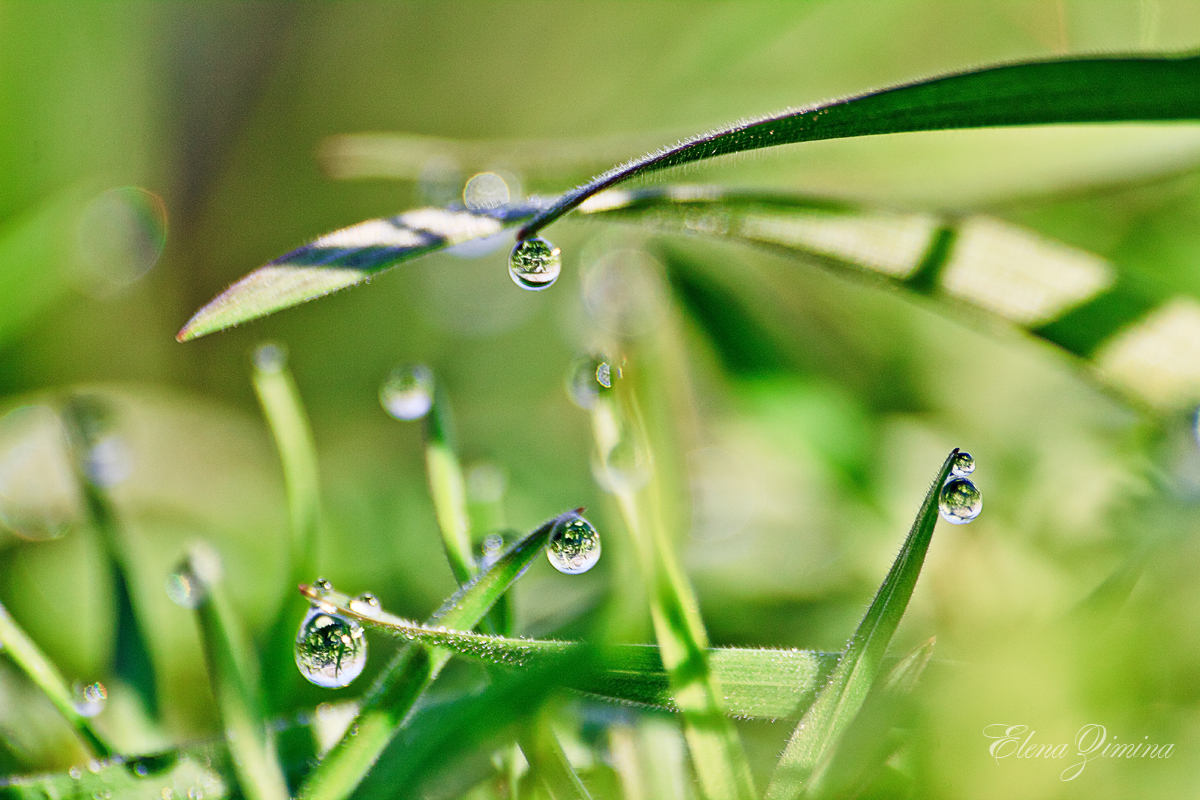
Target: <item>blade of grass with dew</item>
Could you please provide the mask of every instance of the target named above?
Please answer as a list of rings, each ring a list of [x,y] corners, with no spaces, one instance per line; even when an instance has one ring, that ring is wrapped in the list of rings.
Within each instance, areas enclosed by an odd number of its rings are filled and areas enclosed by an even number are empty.
[[[709,644],[694,592],[678,564],[658,508],[658,484],[629,380],[621,380],[597,396],[592,412],[594,438],[603,468],[633,542],[648,590],[652,621],[676,707],[680,709],[691,756],[704,796],[710,800],[758,797],[739,735],[723,709],[724,694],[707,661]],[[646,485],[638,489],[625,473],[632,469],[646,473]]]
[[[787,800],[819,792],[826,756],[835,748],[842,734],[860,710],[878,673],[888,646],[906,608],[920,572],[938,517],[939,493],[950,472],[955,457],[959,452],[956,447],[948,456],[932,482],[908,535],[888,574],[874,598],[827,683],[795,729],[779,761],[767,794],[768,800]]]
[[[57,668],[37,645],[25,632],[2,604],[0,604],[0,652],[7,654],[12,661],[45,695],[71,726],[91,754],[98,759],[107,759],[115,753],[114,749],[92,726],[90,720],[79,713],[75,705],[74,694]]]
[[[152,719],[158,716],[158,697],[153,664],[144,630],[136,612],[130,587],[130,567],[118,517],[106,487],[107,477],[101,474],[105,468],[96,463],[97,448],[106,437],[112,436],[112,411],[102,398],[92,395],[77,395],[70,398],[63,408],[62,418],[71,442],[76,475],[83,494],[89,522],[99,536],[109,565],[116,605],[116,618],[113,657],[113,674],[138,695],[146,711]]]
[[[839,659],[838,653],[802,650],[718,647],[707,650],[709,668],[717,679],[724,694],[725,712],[734,717],[768,719],[795,718],[806,709]],[[583,644],[575,641],[511,638],[418,623],[380,610],[364,608],[347,595],[332,592],[322,595],[320,600],[342,615],[399,638],[498,667],[530,668]],[[568,687],[612,700],[680,711],[671,694],[668,675],[658,645],[609,645],[597,651],[593,670],[565,682]]]
[[[293,654],[295,631],[307,608],[307,603],[293,588],[312,576],[321,511],[319,477],[315,443],[306,412],[294,380],[286,365],[286,351],[279,345],[266,343],[254,350],[253,386],[276,445],[282,469],[289,511],[289,538],[286,550],[285,591],[263,647],[264,686],[267,691],[268,709],[280,709],[297,679]]]
[[[1200,56],[1176,57],[1072,57],[990,67],[922,80],[845,99],[740,123],[699,136],[612,169],[565,195],[519,230],[518,239],[529,238],[595,194],[637,176],[707,159],[787,144],[881,134],[986,127],[1101,122],[1200,120]]]
[[[369,220],[325,235],[249,273],[196,312],[176,336],[180,343],[270,314],[365,281],[381,271],[417,257],[458,244],[494,236],[532,217],[540,206],[526,204],[491,210],[470,211],[463,209],[420,208],[388,218]]]
[[[218,556],[209,547],[193,549],[180,569],[191,587],[212,689],[240,788],[247,800],[286,800],[289,795],[283,773],[263,720],[263,707],[259,687],[259,670],[252,651],[223,589]]]
[[[127,760],[116,758],[90,765],[87,769],[59,773],[24,776],[7,776],[0,779],[0,800],[46,800],[53,798],[76,800],[92,800],[110,798],[117,800],[162,800],[166,798],[203,798],[207,800],[225,800],[235,795],[229,778],[231,770],[226,744],[222,741],[190,745],[180,750]]]
[[[350,796],[395,734],[404,724],[417,700],[449,659],[450,653],[411,646],[402,649],[382,672],[364,699],[362,708],[348,732],[307,777],[298,795],[305,800],[343,800]],[[508,590],[545,546],[554,530],[580,513],[573,510],[549,520],[514,544],[489,568],[464,585],[441,606],[425,624],[470,630],[478,625],[492,606]],[[320,602],[324,595],[306,586],[301,589],[311,600]]]

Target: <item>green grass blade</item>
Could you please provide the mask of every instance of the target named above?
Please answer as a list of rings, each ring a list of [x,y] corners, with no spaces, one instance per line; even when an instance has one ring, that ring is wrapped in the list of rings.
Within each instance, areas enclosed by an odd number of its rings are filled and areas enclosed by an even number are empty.
[[[708,648],[708,665],[724,693],[725,712],[731,716],[764,719],[797,718],[808,706],[838,660],[839,654],[816,651],[749,648]],[[495,666],[527,668],[540,665],[562,653],[582,646],[580,642],[538,639],[510,638],[416,622],[376,609],[367,609],[348,595],[332,592],[321,594],[320,601],[347,617],[356,618],[363,624],[402,639]],[[613,700],[679,711],[670,691],[669,679],[658,645],[611,645],[597,652],[595,669],[565,683],[571,688]]]
[[[647,440],[630,382],[624,378],[597,396],[592,413],[594,438],[602,467],[631,535],[648,591],[652,622],[676,707],[682,712],[685,737],[704,796],[710,800],[758,797],[738,732],[725,714],[723,691],[708,664],[709,643],[693,590],[679,564],[663,522],[658,485]],[[633,471],[643,472],[648,480],[641,489],[628,476]]]
[[[570,763],[562,746],[547,717],[543,712],[518,738],[518,743],[539,783],[552,800],[591,800],[591,795]]]
[[[260,674],[253,653],[222,587],[219,557],[208,547],[196,546],[180,567],[180,573],[191,588],[211,685],[240,787],[247,800],[286,800],[288,792],[282,769],[267,735],[259,686]]]
[[[452,571],[460,584],[466,583],[479,571],[472,552],[470,526],[463,473],[454,442],[452,417],[448,399],[440,383],[435,381],[432,404],[425,418],[425,456],[428,482],[440,531]]]
[[[63,410],[62,417],[72,445],[76,474],[83,493],[87,515],[91,525],[98,534],[109,563],[116,606],[116,618],[113,663],[113,674],[137,693],[145,709],[153,719],[158,713],[158,696],[154,668],[144,630],[136,612],[130,587],[129,565],[119,519],[103,479],[94,472],[93,455],[106,438],[112,436],[112,411],[101,398],[90,395],[79,395],[69,399]]]
[[[1200,118],[1200,57],[1068,58],[991,67],[929,79],[719,129],[619,166],[566,194],[522,228],[517,238],[528,238],[596,194],[636,176],[707,159],[786,144],[880,134],[983,127],[1095,122],[1191,120]]]
[[[72,727],[93,756],[102,760],[115,754],[113,748],[92,726],[90,720],[79,713],[75,705],[73,692],[57,668],[37,645],[24,631],[3,605],[0,605],[0,652],[6,654],[21,671],[41,690]]]
[[[449,653],[418,647],[405,647],[382,672],[365,698],[362,709],[349,730],[306,779],[298,795],[306,800],[344,800],[353,792],[410,714],[414,704],[448,660]],[[580,512],[568,512],[546,522],[514,544],[489,568],[464,585],[433,614],[426,624],[470,630],[479,623],[491,607],[507,591],[545,546],[552,532]],[[324,596],[305,586],[302,590],[313,600],[320,601]]]
[[[307,608],[307,602],[293,590],[297,585],[312,575],[321,511],[319,479],[315,442],[299,392],[286,365],[286,352],[278,344],[262,344],[255,350],[252,384],[276,445],[282,468],[289,511],[289,533],[284,591],[277,614],[269,628],[264,648],[264,685],[268,693],[268,708],[280,708],[297,681],[293,654],[295,631]]]
[[[948,476],[958,450],[954,449],[948,456],[931,485],[901,550],[827,683],[799,723],[781,757],[767,794],[768,800],[791,800],[818,788],[822,777],[819,768],[863,705],[880,669],[886,650],[906,608],[920,572],[938,517],[938,501],[941,488]]]
[[[412,210],[390,218],[369,220],[325,235],[257,269],[235,283],[198,311],[177,334],[177,340],[183,342],[285,309],[361,282],[388,268],[428,253],[458,244],[495,235],[533,216],[536,210],[534,206],[514,206],[491,211],[427,208]]]

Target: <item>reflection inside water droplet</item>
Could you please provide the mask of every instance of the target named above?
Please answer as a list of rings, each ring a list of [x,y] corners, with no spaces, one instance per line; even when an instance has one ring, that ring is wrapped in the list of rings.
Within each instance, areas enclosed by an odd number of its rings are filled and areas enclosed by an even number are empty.
[[[547,555],[550,562],[557,570],[565,574],[579,574],[589,571],[598,561],[601,554],[600,538],[598,532],[586,519],[577,516],[555,530],[551,535],[547,550]]]
[[[604,357],[592,355],[578,358],[573,363],[567,379],[568,394],[574,404],[587,411],[594,408],[596,400],[602,390],[611,389],[615,378],[620,378],[620,369],[612,366]]]
[[[377,597],[373,594],[368,592],[362,594],[351,600],[349,606],[351,610],[365,617],[377,617],[382,611],[381,604]]]
[[[431,409],[433,401],[434,379],[431,370],[423,365],[402,365],[393,371],[381,387],[379,395],[381,404],[390,415],[399,420],[415,420],[424,417]]]
[[[964,477],[952,477],[943,485],[939,499],[939,511],[942,518],[953,524],[965,524],[974,520],[982,510],[982,494],[970,480]]]
[[[366,664],[367,644],[361,624],[354,620],[316,608],[311,608],[301,624],[295,642],[295,660],[302,675],[313,684],[328,688],[341,688],[348,685],[361,674]]]
[[[549,287],[556,281],[561,271],[562,262],[560,249],[541,237],[533,237],[516,243],[510,255],[509,264],[510,275],[515,283],[522,288],[532,291],[539,291]]]
[[[281,371],[286,367],[288,356],[286,347],[277,343],[270,342],[261,344],[254,349],[253,360],[255,368],[262,372],[273,373]]]
[[[950,472],[952,476],[959,477],[965,477],[973,472],[975,468],[975,463],[973,458],[968,452],[959,452],[954,458],[952,463]]]
[[[74,684],[74,705],[76,712],[85,717],[94,717],[103,711],[107,698],[107,690],[101,682],[94,682],[86,685],[78,683]]]

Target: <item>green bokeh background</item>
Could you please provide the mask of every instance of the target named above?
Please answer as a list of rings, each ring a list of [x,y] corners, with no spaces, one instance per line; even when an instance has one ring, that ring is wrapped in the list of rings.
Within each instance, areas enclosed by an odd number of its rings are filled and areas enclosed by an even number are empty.
[[[429,363],[452,397],[464,461],[496,463],[507,474],[506,522],[522,531],[567,508],[584,505],[605,538],[606,558],[588,577],[567,578],[539,562],[516,590],[523,629],[541,633],[598,604],[611,586],[634,586],[618,514],[592,478],[589,421],[562,390],[567,365],[598,328],[580,300],[581,263],[595,242],[642,246],[662,263],[680,263],[736,300],[754,322],[744,342],[767,366],[741,373],[676,301],[655,338],[676,358],[659,400],[681,446],[673,479],[696,521],[678,540],[714,643],[838,649],[889,566],[937,464],[954,445],[974,453],[986,511],[971,527],[940,526],[895,649],[938,635],[937,661],[922,685],[911,765],[922,797],[1192,797],[1200,785],[1199,460],[1186,418],[1141,411],[1103,390],[1080,364],[1022,334],[938,305],[834,277],[809,264],[745,247],[566,220],[547,233],[564,250],[564,274],[550,292],[520,293],[506,276],[504,248],[476,259],[434,254],[352,290],[183,346],[172,338],[189,315],[239,276],[318,234],[421,203],[414,181],[331,180],[317,156],[327,136],[394,131],[465,140],[577,140],[578,168],[521,176],[526,192],[560,192],[618,160],[722,123],[973,65],[1069,53],[1183,50],[1200,46],[1200,6],[1189,2],[792,2],[788,3],[0,3],[0,388],[5,409],[52,398],[80,385],[112,396],[134,468],[115,496],[128,524],[136,594],[148,622],[169,735],[180,740],[217,729],[192,620],[161,589],[187,542],[206,537],[223,553],[229,591],[252,631],[270,621],[282,591],[286,510],[279,468],[249,382],[251,348],[265,339],[284,343],[316,433],[327,517],[317,557],[321,573],[346,592],[375,591],[394,612],[424,618],[453,588],[425,488],[419,427],[387,418],[377,400],[378,385],[397,362]],[[915,209],[985,211],[1107,258],[1174,292],[1200,296],[1200,125],[1095,126],[910,134],[788,147],[687,170],[669,179],[800,191]],[[71,678],[103,680],[113,636],[108,582],[93,535],[78,528],[45,543],[0,532],[0,599]],[[140,186],[162,198],[168,215],[165,250],[151,272],[125,287],[97,286],[80,267],[80,218],[94,197],[117,186]],[[1094,763],[1073,783],[1058,780],[1063,763],[991,759],[982,729],[991,723],[1028,724],[1047,742],[1070,742],[1082,724],[1102,723],[1122,739],[1176,743],[1171,760]],[[8,664],[0,668],[0,727],[12,742],[0,763],[9,772],[67,767],[78,754]],[[1061,624],[1078,602],[1151,544],[1144,572],[1127,603],[1074,626]],[[758,775],[766,774],[791,725],[744,725]],[[642,611],[625,609],[629,636],[649,636]],[[313,689],[298,704],[327,698]]]

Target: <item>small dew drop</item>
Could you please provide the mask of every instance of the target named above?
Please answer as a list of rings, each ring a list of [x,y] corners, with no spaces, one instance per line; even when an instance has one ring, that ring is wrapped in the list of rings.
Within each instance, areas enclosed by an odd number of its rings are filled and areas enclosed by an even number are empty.
[[[295,660],[302,675],[313,684],[327,688],[341,688],[347,686],[359,676],[365,667],[367,655],[367,644],[361,624],[336,614],[330,614],[318,608],[311,608],[303,621],[295,641]]]
[[[951,466],[950,475],[957,477],[965,477],[971,474],[975,468],[974,458],[968,452],[959,452],[954,458]]]
[[[333,587],[330,581],[324,578],[319,578],[313,583],[312,588],[320,595],[325,595],[333,591]]]
[[[382,611],[381,604],[377,597],[373,594],[368,592],[362,594],[350,601],[349,608],[353,611],[363,616],[373,618],[378,616]]]
[[[971,522],[978,516],[982,509],[982,495],[975,485],[968,479],[964,477],[951,477],[942,488],[939,499],[939,509],[941,517],[949,523],[961,525]]]
[[[621,377],[620,367],[614,367],[609,360],[599,356],[582,356],[573,363],[567,379],[568,394],[574,404],[585,410],[593,409],[600,392],[612,388],[614,380]]]
[[[424,365],[402,365],[393,371],[380,388],[380,401],[385,410],[394,418],[408,421],[422,418],[430,411],[433,401],[434,378],[432,372]]]
[[[68,770],[69,774],[72,779],[77,781],[81,779],[82,775],[82,771],[78,767],[74,766]]]
[[[132,472],[133,459],[123,438],[110,434],[96,441],[86,452],[83,457],[83,469],[90,483],[101,488],[110,488],[124,482]]]
[[[565,574],[579,574],[589,571],[598,561],[601,554],[601,544],[598,532],[586,519],[576,516],[552,533],[547,549],[547,555],[550,562],[557,570]]]
[[[556,281],[561,271],[562,262],[560,249],[541,237],[534,237],[517,242],[510,255],[509,264],[509,271],[514,283],[526,290],[538,291],[548,288]]]
[[[106,704],[107,698],[107,690],[101,682],[94,682],[87,685],[76,683],[74,687],[74,708],[82,716],[90,718],[96,716],[102,712]]]
[[[197,609],[207,596],[207,586],[222,579],[223,568],[219,554],[208,543],[198,542],[190,546],[188,556],[183,559],[166,581],[165,588],[168,597],[179,606],[189,609]]]
[[[164,587],[168,596],[174,603],[184,608],[193,609],[198,607],[203,597],[204,592],[195,576],[188,570],[180,569],[169,576]]]
[[[481,546],[481,552],[479,558],[480,570],[486,570],[496,563],[499,559],[503,551],[505,543],[504,537],[498,533],[492,533],[485,537]]]
[[[471,177],[467,182],[463,190],[463,201],[466,207],[473,211],[483,211],[500,208],[506,205],[510,202],[511,193],[509,185],[502,176],[492,172],[482,172]]]
[[[266,373],[278,373],[286,367],[288,356],[287,348],[277,343],[268,342],[261,344],[254,350],[253,357],[254,366],[258,371]]]

